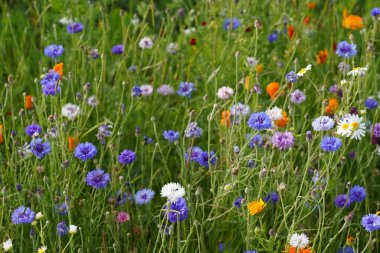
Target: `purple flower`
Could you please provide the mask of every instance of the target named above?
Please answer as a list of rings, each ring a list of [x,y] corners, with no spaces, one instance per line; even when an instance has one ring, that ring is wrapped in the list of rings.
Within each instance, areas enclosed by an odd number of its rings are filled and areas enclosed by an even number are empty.
[[[342,208],[344,207],[349,208],[351,206],[352,202],[347,196],[346,194],[342,194],[338,195],[335,199],[335,204],[338,208]]]
[[[378,105],[378,104],[377,100],[373,99],[374,98],[370,98],[366,100],[365,101],[365,106],[370,109],[373,109],[377,107]]]
[[[136,158],[136,153],[134,151],[126,149],[127,150],[123,150],[118,157],[118,161],[122,164],[129,164],[134,162]]]
[[[135,198],[136,202],[138,205],[149,204],[150,202],[153,198],[155,194],[156,193],[152,190],[147,188],[145,188],[140,190],[135,194]]]
[[[180,136],[179,132],[172,130],[166,130],[168,131],[164,131],[163,134],[164,138],[170,142],[173,142],[177,140]]]
[[[32,124],[28,126],[25,129],[26,134],[31,137],[33,137],[34,133],[41,134],[42,132],[42,127],[37,124]]]
[[[261,147],[264,143],[264,141],[261,135],[260,134],[256,134],[251,140],[251,135],[249,134],[248,133],[247,138],[249,141],[249,147],[253,149],[255,147]]]
[[[349,58],[353,57],[357,54],[356,45],[354,44],[349,44],[348,42],[344,41],[343,41],[339,43],[337,47],[336,54],[341,57],[345,58]]]
[[[199,127],[198,126],[196,122],[190,122],[187,127],[185,131],[185,136],[188,138],[199,138],[202,134],[203,130]]]
[[[380,145],[380,123],[376,123],[373,127],[372,143],[372,144],[376,145]]]
[[[188,209],[185,199],[181,198],[180,198],[175,202],[171,202],[169,207],[167,206],[165,206],[166,214],[168,220],[173,223],[187,219],[189,210]]]
[[[67,234],[68,234],[69,229],[68,228],[65,222],[63,221],[59,223],[58,223],[56,228],[57,230],[58,237],[59,236],[63,236]]]
[[[272,136],[272,140],[273,146],[274,146],[282,150],[288,149],[294,145],[295,140],[292,133],[290,132],[277,132]]]
[[[341,148],[342,144],[342,143],[341,139],[334,137],[330,137],[328,136],[323,138],[320,145],[322,149],[323,150],[327,152],[334,152]]]
[[[209,164],[214,165],[215,165],[216,159],[216,157],[214,151],[210,151],[210,153],[209,153],[206,151],[205,151],[201,153],[198,158],[197,161],[200,165],[205,167],[208,168],[209,166]]]
[[[20,206],[14,210],[11,216],[11,220],[13,224],[29,224],[33,222],[35,217],[35,212],[33,211],[28,207]]]
[[[194,83],[188,82],[181,82],[179,88],[179,90],[177,92],[178,95],[190,98],[191,96],[192,91],[197,90],[194,87]]]
[[[118,45],[114,45],[111,50],[112,54],[114,54],[118,55],[123,54],[124,50],[124,48],[123,44],[116,44]]]
[[[355,186],[350,189],[349,197],[352,202],[362,202],[366,197],[366,192],[365,188],[364,188],[360,186]]]
[[[371,15],[374,17],[376,17],[380,15],[380,8],[378,7],[376,7],[371,10]]]
[[[238,208],[241,208],[241,206],[243,198],[241,197],[239,197],[235,199],[233,203],[234,206]]]
[[[52,44],[48,46],[44,49],[44,53],[46,57],[47,56],[51,58],[56,58],[60,56],[64,53],[64,49],[62,45],[60,45]]]
[[[375,231],[380,229],[380,216],[379,216],[375,214],[369,214],[365,216],[361,218],[363,219],[362,220],[361,223],[363,227],[364,227],[366,231],[371,232]]]
[[[223,26],[224,30],[231,30],[229,29],[233,30],[237,29],[240,25],[240,23],[238,19],[236,18],[226,18],[224,21]]]
[[[268,203],[268,202],[273,204],[277,203],[279,198],[277,192],[271,192],[265,197],[264,197],[263,201],[267,203]]]
[[[262,130],[271,128],[272,126],[271,120],[269,116],[264,112],[254,112],[256,113],[252,113],[248,120],[248,124],[250,128],[257,130]]]
[[[275,31],[268,36],[268,41],[271,43],[277,40],[278,38],[278,33],[279,32]]]
[[[38,139],[33,139],[30,144],[31,150],[35,156],[39,159],[43,158],[45,155],[51,152],[51,147],[49,142],[48,141],[42,142],[44,141],[40,138],[36,138]]]
[[[66,215],[68,212],[67,208],[68,210],[68,208],[66,203],[61,203],[63,204],[57,205],[55,206],[55,210],[58,214],[62,215]]]
[[[49,72],[45,74],[43,78],[41,79],[40,84],[43,86],[49,83],[53,83],[55,84],[59,81],[61,77],[59,73],[55,71],[51,70]]]
[[[353,248],[350,246],[344,246],[344,247],[339,249],[338,252],[339,253],[355,253]]]
[[[301,91],[297,89],[295,91],[290,94],[290,99],[292,103],[296,104],[300,104],[305,101],[306,97],[303,91]]]
[[[97,153],[97,149],[92,143],[88,142],[84,143],[80,143],[75,149],[74,153],[75,157],[85,162],[86,161],[93,158]]]
[[[132,96],[136,97],[137,96],[142,96],[143,91],[142,90],[140,87],[141,86],[135,85],[132,89]]]
[[[287,73],[285,79],[286,77],[286,81],[290,83],[296,83],[298,81],[298,77],[296,73],[294,71],[290,71],[292,72]]]
[[[189,158],[189,153],[191,153],[190,160],[193,161],[197,161],[202,153],[203,152],[202,149],[196,146],[188,148],[188,150],[185,155],[185,160],[187,161]]]
[[[69,34],[79,33],[80,32],[83,30],[83,24],[79,22],[74,22],[67,25],[67,30]]]
[[[106,187],[110,180],[110,176],[107,172],[106,174],[102,169],[97,169],[87,173],[86,178],[86,184],[95,188],[98,189]]]
[[[60,86],[57,85],[57,83],[49,82],[42,86],[42,90],[45,96],[52,95],[52,96],[56,95],[56,94],[61,92],[61,90]]]

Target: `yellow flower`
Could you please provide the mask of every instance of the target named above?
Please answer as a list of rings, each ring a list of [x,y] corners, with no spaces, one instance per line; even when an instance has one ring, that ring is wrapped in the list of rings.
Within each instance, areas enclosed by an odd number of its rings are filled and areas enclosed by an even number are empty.
[[[256,201],[254,201],[248,204],[248,206],[247,206],[249,211],[251,215],[256,215],[260,213],[265,207],[266,205],[262,199],[260,197],[260,200]]]
[[[46,246],[41,246],[37,251],[37,253],[42,253],[46,252],[47,248]]]

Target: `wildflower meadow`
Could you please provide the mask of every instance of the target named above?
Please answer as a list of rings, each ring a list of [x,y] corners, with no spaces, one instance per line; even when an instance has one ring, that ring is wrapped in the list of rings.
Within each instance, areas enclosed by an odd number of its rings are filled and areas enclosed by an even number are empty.
[[[142,252],[321,253],[380,253],[380,2],[373,0],[261,0],[141,0],[137,1],[109,0],[10,0],[0,2],[0,222],[0,252],[122,252]]]

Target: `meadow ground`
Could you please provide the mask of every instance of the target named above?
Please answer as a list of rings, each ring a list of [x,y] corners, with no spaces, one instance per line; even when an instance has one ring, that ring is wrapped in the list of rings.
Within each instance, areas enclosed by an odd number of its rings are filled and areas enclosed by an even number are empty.
[[[0,250],[8,252],[151,252],[341,253],[379,252],[380,206],[380,116],[378,102],[380,98],[380,3],[376,1],[234,0],[117,1],[3,0],[0,4],[0,172]]]

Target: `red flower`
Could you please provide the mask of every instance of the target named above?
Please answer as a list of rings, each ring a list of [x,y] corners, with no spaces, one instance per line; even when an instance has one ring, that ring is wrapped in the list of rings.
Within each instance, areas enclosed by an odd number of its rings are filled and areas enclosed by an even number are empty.
[[[192,46],[196,45],[197,42],[195,38],[192,38],[190,41],[190,45],[192,45]]]
[[[288,37],[291,38],[293,37],[295,30],[296,29],[292,26],[289,26],[287,31],[288,33]]]
[[[204,21],[202,22],[201,23],[202,26],[206,26],[208,24]]]

